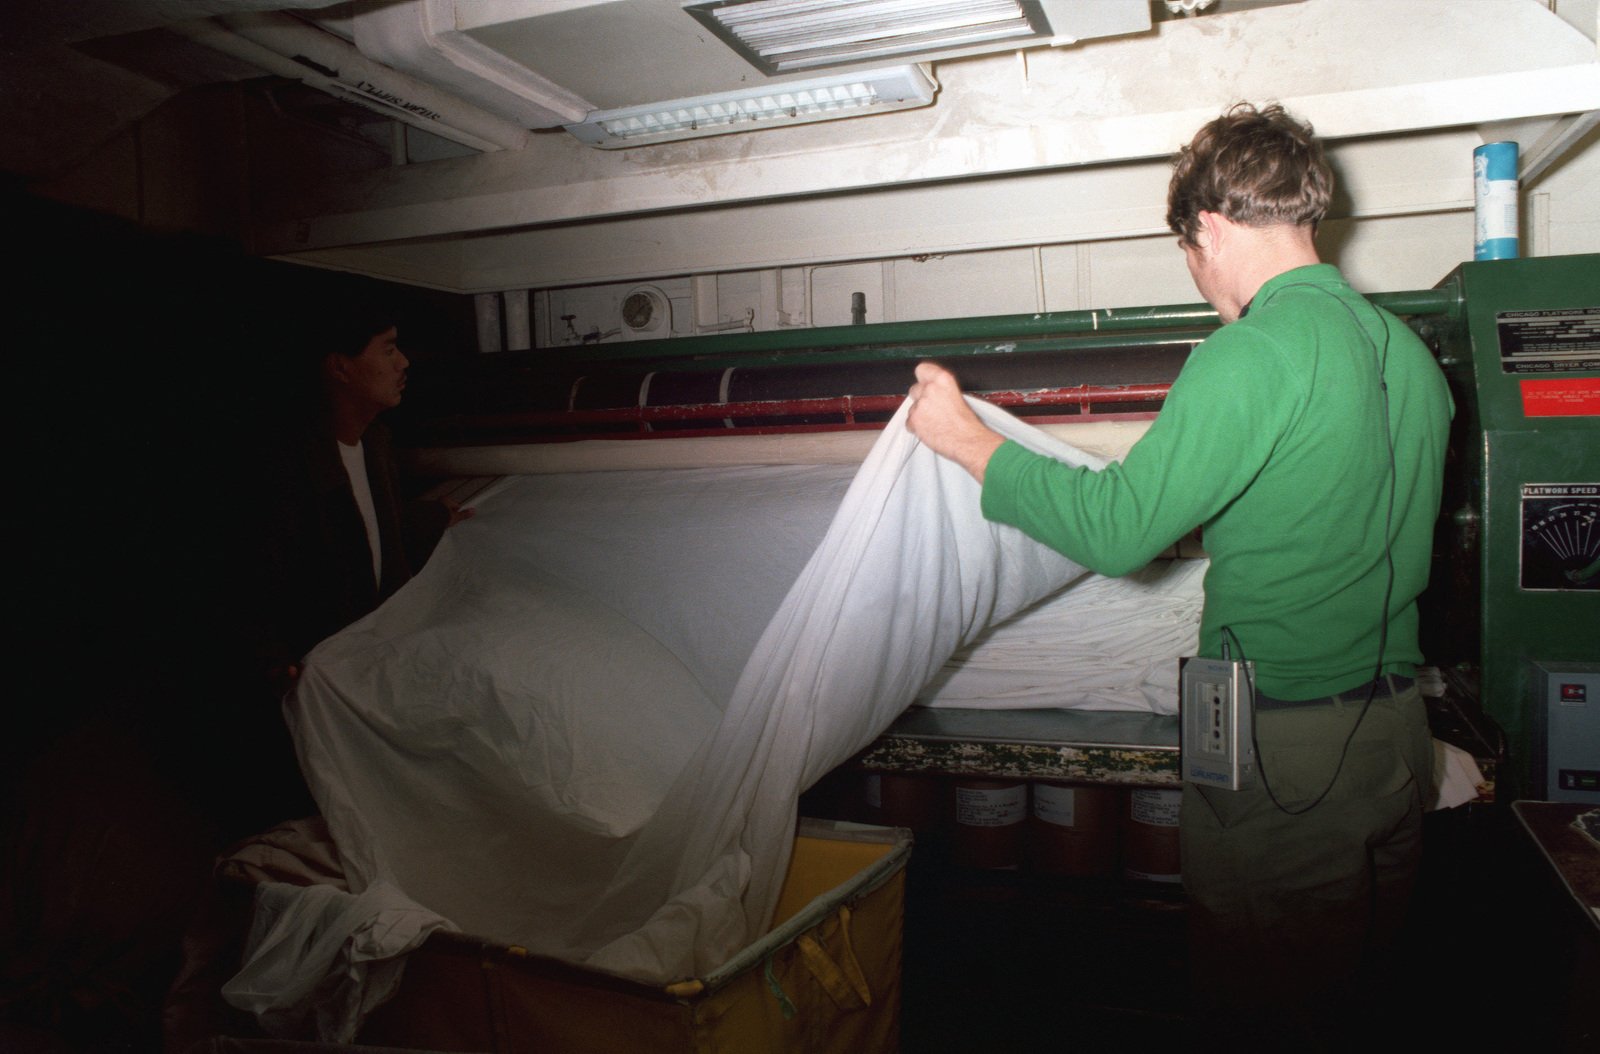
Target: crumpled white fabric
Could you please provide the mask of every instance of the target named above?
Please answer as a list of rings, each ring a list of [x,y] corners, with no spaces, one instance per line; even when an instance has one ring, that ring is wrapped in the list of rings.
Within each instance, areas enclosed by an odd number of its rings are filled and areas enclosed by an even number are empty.
[[[833,517],[855,468],[831,466],[606,473],[515,478],[476,502],[477,515],[449,530],[422,573],[380,609],[314,649],[287,713],[308,782],[331,829],[352,888],[385,878],[474,934],[513,941],[557,957],[579,961],[586,952],[584,936],[629,847],[717,723],[751,651]]]
[[[356,896],[327,885],[301,886],[267,881],[256,886],[253,921],[246,943],[244,968],[222,987],[222,997],[233,1006],[253,1013],[266,1031],[275,1037],[351,1043],[366,1015],[390,997],[401,982],[405,953],[420,945],[433,930],[450,927],[446,920],[409,900],[394,887],[380,881]]]
[[[421,575],[376,612],[316,648],[286,710],[309,783],[335,836],[353,889],[386,880],[473,933],[652,982],[705,974],[765,930],[786,867],[799,792],[878,736],[958,647],[1086,572],[1061,555],[981,516],[978,484],[906,432],[902,408],[837,501],[837,470],[751,469],[795,478],[795,493],[774,501],[759,487],[732,490],[695,472],[672,478],[664,496],[688,524],[628,510],[628,474],[598,474],[586,483],[515,482],[478,502],[479,515],[452,530]],[[524,520],[506,513],[533,492],[555,502],[563,486],[588,487],[615,512],[528,542]],[[988,424],[1025,445],[1077,465],[1101,463],[978,400],[971,403]],[[514,554],[484,563],[490,535],[500,535]]]
[[[1430,810],[1447,809],[1478,800],[1480,796],[1479,789],[1486,781],[1474,757],[1458,747],[1434,738],[1434,783],[1432,799],[1428,806]]]

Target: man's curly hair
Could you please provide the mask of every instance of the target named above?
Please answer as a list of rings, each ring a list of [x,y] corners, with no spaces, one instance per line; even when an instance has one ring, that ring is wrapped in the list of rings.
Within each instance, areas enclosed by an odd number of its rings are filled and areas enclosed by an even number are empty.
[[[1179,152],[1169,186],[1167,223],[1184,245],[1196,246],[1200,211],[1215,212],[1236,223],[1256,227],[1280,224],[1315,227],[1327,213],[1333,190],[1333,176],[1320,143],[1314,138],[1311,126],[1290,116],[1276,102],[1261,109],[1241,101],[1199,130],[1192,142]]]

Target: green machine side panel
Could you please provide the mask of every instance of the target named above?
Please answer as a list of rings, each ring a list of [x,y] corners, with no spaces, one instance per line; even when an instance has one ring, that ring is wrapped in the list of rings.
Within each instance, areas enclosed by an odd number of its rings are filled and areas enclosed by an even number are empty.
[[[1507,734],[1508,764],[1503,793],[1510,797],[1537,796],[1544,750],[1539,738],[1540,701],[1535,699],[1534,662],[1600,664],[1600,498],[1600,254],[1464,264],[1441,285],[1454,285],[1464,301],[1463,320],[1441,335],[1441,359],[1458,402],[1455,452],[1458,493],[1447,495],[1444,513],[1454,519],[1458,578],[1476,568],[1482,704]]]

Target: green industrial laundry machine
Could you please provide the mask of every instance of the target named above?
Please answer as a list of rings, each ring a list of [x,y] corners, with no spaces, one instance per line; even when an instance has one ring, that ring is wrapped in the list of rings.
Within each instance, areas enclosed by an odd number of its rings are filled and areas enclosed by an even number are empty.
[[[1451,311],[1414,322],[1437,354],[1458,403],[1434,571],[1424,618],[1424,650],[1428,657],[1469,675],[1485,711],[1504,732],[1505,759],[1497,778],[1497,796],[1600,802],[1600,254],[1462,264],[1437,287],[1459,302]]]

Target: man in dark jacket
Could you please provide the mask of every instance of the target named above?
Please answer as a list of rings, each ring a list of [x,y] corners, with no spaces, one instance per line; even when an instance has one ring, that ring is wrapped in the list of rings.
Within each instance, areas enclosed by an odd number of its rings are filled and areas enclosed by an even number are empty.
[[[471,513],[447,504],[442,508],[419,505],[403,516],[400,482],[387,429],[376,418],[402,401],[409,361],[398,345],[398,330],[381,315],[368,315],[324,342],[314,363],[319,397],[308,419],[299,423],[266,461],[263,521],[265,533],[263,639],[274,673],[291,683],[303,656],[319,641],[370,612],[402,586],[445,526]]]
[[[277,704],[298,678],[306,654],[320,642],[375,609],[410,579],[446,526],[472,514],[470,509],[405,500],[387,428],[377,418],[402,402],[409,362],[398,343],[398,329],[380,307],[344,303],[324,313],[302,349],[299,406],[271,431],[259,463],[253,531],[258,532],[251,596],[254,661],[262,686],[262,700],[243,717],[250,749],[261,766],[254,820],[267,823],[312,811]]]

